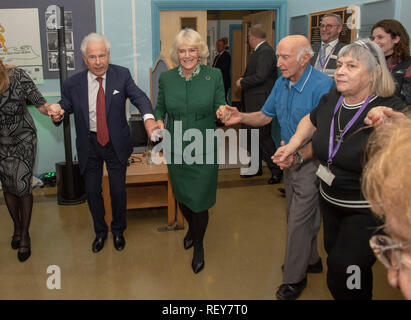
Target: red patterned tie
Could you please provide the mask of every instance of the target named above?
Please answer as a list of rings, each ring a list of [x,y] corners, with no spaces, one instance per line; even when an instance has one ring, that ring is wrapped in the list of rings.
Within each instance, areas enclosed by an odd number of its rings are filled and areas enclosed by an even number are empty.
[[[97,96],[96,109],[97,117],[97,140],[100,145],[104,146],[108,143],[109,139],[108,128],[107,129],[106,116],[106,110],[105,97],[104,90],[102,84],[103,78],[101,77],[97,77],[96,79],[99,83],[99,88]]]

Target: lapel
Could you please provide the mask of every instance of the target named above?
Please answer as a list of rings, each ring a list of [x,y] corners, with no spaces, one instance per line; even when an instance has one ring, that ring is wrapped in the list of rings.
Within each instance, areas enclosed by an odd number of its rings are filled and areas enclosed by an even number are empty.
[[[107,118],[109,113],[112,96],[114,91],[115,81],[113,78],[114,76],[113,71],[111,65],[109,65],[106,75],[106,90],[105,94],[106,110],[106,118]]]
[[[89,107],[88,80],[88,70],[85,70],[82,75],[79,84],[79,97],[85,97],[79,101],[83,101],[82,102],[81,110],[82,110],[85,121],[88,131],[90,130],[89,115]]]

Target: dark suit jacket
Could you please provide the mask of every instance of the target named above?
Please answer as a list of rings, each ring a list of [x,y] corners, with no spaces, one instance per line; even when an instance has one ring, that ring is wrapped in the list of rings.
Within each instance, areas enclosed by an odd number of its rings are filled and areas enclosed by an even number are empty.
[[[259,111],[268,97],[277,78],[277,71],[276,66],[277,60],[273,49],[266,41],[256,50],[251,55],[241,82],[243,101],[246,112],[252,112]]]
[[[227,89],[231,87],[231,79],[230,74],[231,58],[230,53],[226,51],[222,51],[221,55],[217,56],[214,58],[213,67],[218,68],[220,69],[222,73],[225,90],[227,91]]]
[[[136,106],[142,115],[153,112],[150,101],[144,92],[136,86],[128,69],[120,66],[110,64],[106,74],[106,86],[105,90],[106,112],[107,123],[110,139],[120,162],[125,165],[132,152],[132,143],[130,135],[130,130],[127,121],[125,107],[126,99],[129,98],[132,104]],[[85,70],[74,75],[65,81],[62,91],[62,98],[59,103],[65,112],[65,115],[74,114],[76,133],[76,143],[81,174],[84,172],[88,158],[88,146],[90,132],[89,123],[88,84],[87,76],[88,70]]]
[[[343,42],[338,41],[332,53],[331,54],[326,66],[325,69],[331,69],[335,70],[337,66],[336,64],[337,60],[338,52],[339,54],[340,49],[346,45],[346,43],[341,43]],[[317,42],[312,45],[312,48],[314,52],[314,55],[310,60],[311,65],[314,67],[321,47],[321,42]]]

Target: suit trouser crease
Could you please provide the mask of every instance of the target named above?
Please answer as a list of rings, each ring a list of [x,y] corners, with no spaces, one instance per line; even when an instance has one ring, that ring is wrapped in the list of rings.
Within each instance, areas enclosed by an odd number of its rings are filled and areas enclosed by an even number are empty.
[[[111,142],[102,147],[98,142],[95,135],[91,134],[89,144],[89,155],[85,171],[83,175],[85,183],[89,208],[92,215],[96,236],[106,238],[108,231],[108,227],[103,216],[105,216],[104,201],[102,194],[102,186],[103,163],[106,162],[109,181],[111,201],[112,215],[111,230],[114,236],[121,235],[126,227],[126,190],[125,186],[126,168],[118,159]]]
[[[321,223],[321,218],[318,200],[318,180],[315,174],[319,164],[315,161],[308,161],[300,167],[295,166],[289,169],[284,170],[284,181],[286,193],[287,236],[283,279],[284,283],[296,283],[301,281],[306,275],[308,265],[314,264],[319,261],[319,256],[317,246],[317,236]]]

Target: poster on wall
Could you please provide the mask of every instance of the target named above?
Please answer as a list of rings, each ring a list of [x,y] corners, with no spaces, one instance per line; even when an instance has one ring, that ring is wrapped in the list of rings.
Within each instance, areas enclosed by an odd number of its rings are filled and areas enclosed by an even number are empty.
[[[58,44],[57,25],[57,21],[56,12],[45,11],[45,26],[47,45],[48,71],[59,71],[58,60]],[[67,63],[67,70],[75,70],[74,38],[72,28],[73,30],[73,18],[72,11],[65,11],[64,14],[65,36],[66,55]]]
[[[38,84],[43,82],[43,76],[42,57],[40,37],[39,27],[38,8],[28,8],[26,9],[0,9],[0,57],[5,64],[10,64],[19,66],[26,70],[30,70],[30,75],[33,75],[33,81]]]

